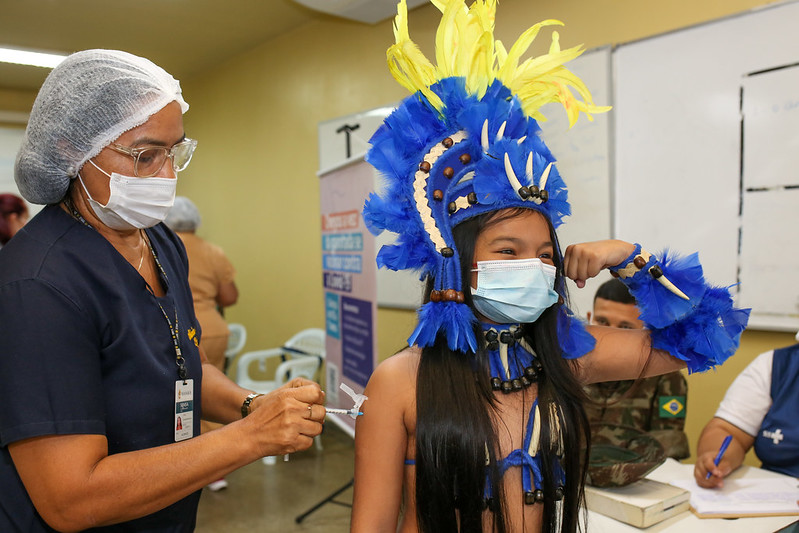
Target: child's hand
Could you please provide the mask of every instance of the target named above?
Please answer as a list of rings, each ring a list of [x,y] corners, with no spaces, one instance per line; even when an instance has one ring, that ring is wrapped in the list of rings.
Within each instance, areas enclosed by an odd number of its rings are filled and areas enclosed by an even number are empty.
[[[583,288],[587,279],[594,277],[606,268],[617,265],[626,259],[636,249],[633,244],[618,240],[605,240],[571,245],[567,248],[564,257],[564,271],[566,276],[574,281],[579,288]]]

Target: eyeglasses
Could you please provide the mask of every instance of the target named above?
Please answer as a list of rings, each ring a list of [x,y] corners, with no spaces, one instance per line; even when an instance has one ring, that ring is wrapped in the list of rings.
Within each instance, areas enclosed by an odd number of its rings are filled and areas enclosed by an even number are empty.
[[[116,143],[111,143],[107,146],[115,151],[134,157],[134,176],[139,177],[151,177],[156,175],[162,168],[168,157],[172,162],[172,167],[175,173],[180,172],[186,168],[190,162],[197,145],[197,141],[187,138],[170,148],[153,146],[134,148],[123,146]]]

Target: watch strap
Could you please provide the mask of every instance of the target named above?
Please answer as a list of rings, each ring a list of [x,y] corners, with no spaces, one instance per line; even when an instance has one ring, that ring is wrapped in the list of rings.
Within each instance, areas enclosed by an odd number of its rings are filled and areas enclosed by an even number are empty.
[[[244,400],[242,404],[241,409],[242,418],[246,417],[250,412],[250,406],[253,400],[258,397],[264,395],[260,393],[250,393]]]

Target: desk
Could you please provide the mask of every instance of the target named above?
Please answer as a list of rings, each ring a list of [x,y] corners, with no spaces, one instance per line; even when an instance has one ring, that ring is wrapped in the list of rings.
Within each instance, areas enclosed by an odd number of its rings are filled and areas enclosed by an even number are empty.
[[[731,519],[699,519],[690,510],[644,529],[640,529],[618,521],[595,512],[585,510],[588,514],[588,533],[639,533],[643,531],[647,533],[659,533],[663,532],[676,533],[767,533],[776,531],[796,521],[798,516],[767,517],[755,517]],[[693,475],[694,464],[682,464],[670,458],[646,477],[653,480],[668,483],[676,479],[690,479]],[[746,477],[763,478],[782,476],[765,470],[744,465],[728,477],[733,479]]]

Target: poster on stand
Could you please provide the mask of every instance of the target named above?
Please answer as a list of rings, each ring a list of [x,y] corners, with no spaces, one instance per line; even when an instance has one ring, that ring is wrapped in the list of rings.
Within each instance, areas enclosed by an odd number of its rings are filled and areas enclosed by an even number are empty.
[[[326,349],[326,389],[328,406],[348,409],[353,407],[353,401],[339,386],[344,383],[358,394],[362,393],[376,364],[377,356],[376,322],[377,316],[377,291],[374,236],[366,229],[361,214],[364,201],[374,186],[374,170],[361,158],[320,174],[322,261],[325,307]],[[329,415],[328,418],[353,436],[355,420],[346,415]]]

